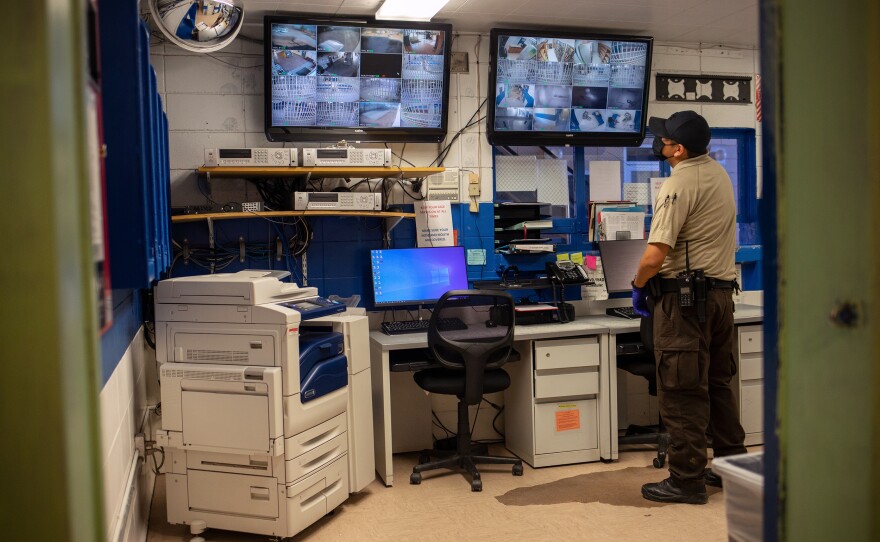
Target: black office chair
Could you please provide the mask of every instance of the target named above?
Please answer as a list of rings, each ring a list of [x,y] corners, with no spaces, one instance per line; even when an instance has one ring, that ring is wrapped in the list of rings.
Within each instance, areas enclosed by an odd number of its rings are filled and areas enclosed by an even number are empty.
[[[651,396],[657,396],[657,372],[653,344],[653,318],[642,318],[640,324],[640,344],[618,343],[617,362],[617,367],[630,373],[647,379]],[[618,445],[651,444],[657,444],[657,457],[653,459],[653,467],[662,468],[665,464],[667,452],[670,442],[670,438],[663,425],[661,418],[656,426],[644,426],[630,425],[627,429],[625,435],[618,437]]]
[[[471,491],[482,491],[482,482],[476,464],[510,464],[514,475],[523,475],[522,461],[514,457],[502,457],[477,454],[472,445],[469,425],[468,406],[481,403],[483,395],[504,390],[510,386],[510,377],[501,367],[505,362],[519,360],[519,355],[513,348],[514,306],[512,296],[504,291],[454,290],[444,294],[436,304],[431,317],[427,334],[429,355],[443,367],[425,369],[414,374],[414,379],[421,388],[432,393],[458,396],[456,450],[450,451],[432,449],[423,451],[418,464],[413,469],[410,480],[411,484],[421,484],[422,472],[442,468],[459,468],[471,474]],[[431,462],[432,456],[441,458]]]

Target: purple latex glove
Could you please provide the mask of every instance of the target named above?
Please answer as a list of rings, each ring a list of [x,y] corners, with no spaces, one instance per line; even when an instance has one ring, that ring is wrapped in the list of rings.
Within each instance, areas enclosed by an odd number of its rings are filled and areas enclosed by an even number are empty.
[[[647,305],[647,298],[648,296],[647,285],[641,288],[632,283],[632,303],[635,313],[644,318],[649,318],[651,315]]]

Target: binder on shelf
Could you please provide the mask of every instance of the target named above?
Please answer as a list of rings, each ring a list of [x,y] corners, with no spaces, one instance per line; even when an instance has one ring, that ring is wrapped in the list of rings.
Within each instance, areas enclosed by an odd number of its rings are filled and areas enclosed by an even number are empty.
[[[645,239],[645,212],[644,207],[632,206],[630,207],[612,207],[602,210],[597,216],[597,225],[598,241],[613,240]]]
[[[545,237],[540,238],[529,238],[513,239],[508,242],[511,244],[547,244],[551,243],[551,238]]]
[[[520,222],[504,229],[511,230],[515,230],[517,231],[522,230],[533,229],[552,228],[553,224],[552,219],[545,219],[541,220],[532,220]]]
[[[602,211],[613,209],[620,209],[637,207],[634,202],[623,200],[610,200],[606,201],[593,201],[589,202],[588,228],[588,239],[595,241],[599,241],[599,226],[601,222],[601,215]],[[641,207],[639,210],[644,211]]]
[[[499,253],[508,254],[526,254],[549,253],[555,252],[555,245],[550,243],[509,243],[508,245],[500,247],[498,250]]]

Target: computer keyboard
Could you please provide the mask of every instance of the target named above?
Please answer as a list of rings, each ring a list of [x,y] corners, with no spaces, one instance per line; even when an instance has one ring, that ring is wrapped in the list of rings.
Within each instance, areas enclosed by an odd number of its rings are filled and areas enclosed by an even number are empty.
[[[411,321],[404,321],[382,322],[381,329],[385,334],[392,335],[422,332],[427,332],[430,322],[429,320],[415,320]],[[438,323],[438,328],[442,331],[451,331],[468,329],[464,322],[457,318],[441,318]]]
[[[634,307],[630,306],[626,306],[624,307],[607,308],[606,313],[607,315],[630,319],[635,319],[639,318],[639,315],[635,313]]]
[[[422,332],[426,332],[429,326],[429,321],[426,320],[402,321],[382,322],[381,327],[382,331],[386,334],[391,335],[411,333]]]

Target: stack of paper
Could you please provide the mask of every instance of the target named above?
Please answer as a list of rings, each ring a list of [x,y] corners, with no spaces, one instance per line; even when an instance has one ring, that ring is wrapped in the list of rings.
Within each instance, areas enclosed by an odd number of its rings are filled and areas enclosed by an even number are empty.
[[[645,229],[645,215],[644,208],[640,207],[630,207],[626,208],[611,208],[603,210],[597,217],[598,225],[599,240],[617,240],[644,239]]]
[[[601,223],[602,217],[607,210],[612,212],[624,210],[634,209],[638,211],[643,211],[643,208],[637,207],[635,203],[630,201],[591,201],[589,204],[589,227],[588,236],[591,241],[600,241],[600,233],[599,229]]]

